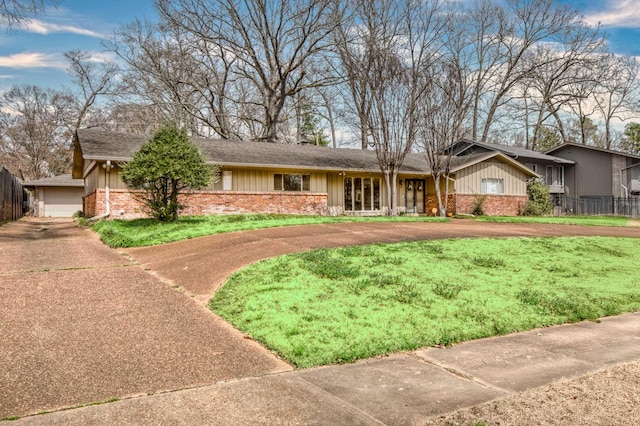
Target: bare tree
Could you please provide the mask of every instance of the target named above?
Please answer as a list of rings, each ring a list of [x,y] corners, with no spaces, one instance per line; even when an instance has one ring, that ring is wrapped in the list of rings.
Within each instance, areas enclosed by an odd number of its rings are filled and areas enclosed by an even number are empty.
[[[170,25],[136,21],[119,29],[110,40],[106,41],[107,48],[115,52],[127,66],[123,74],[120,92],[125,95],[122,103],[131,104],[131,97],[140,99],[146,104],[153,106],[154,114],[151,118],[160,123],[171,122],[187,129],[194,134],[202,134],[201,128],[213,129],[216,134],[226,138],[236,136],[228,124],[228,118],[224,107],[226,103],[225,92],[227,80],[223,78],[220,86],[217,79],[220,63],[224,63],[224,57],[219,57],[216,50],[201,55],[195,41],[191,40],[182,30]]]
[[[76,112],[73,122],[69,124],[73,132],[85,124],[85,120],[91,109],[94,105],[99,96],[105,96],[112,95],[115,84],[115,79],[119,70],[116,64],[112,62],[95,61],[89,52],[77,50],[73,50],[65,53],[65,56],[70,64],[67,70],[76,86],[78,92],[74,91],[74,97]]]
[[[218,52],[231,52],[237,63],[233,70],[234,75],[251,83],[258,92],[264,129],[260,139],[271,142],[278,140],[278,125],[287,100],[304,89],[329,83],[323,75],[308,75],[307,71],[319,55],[330,48],[330,35],[341,20],[339,3],[329,0],[224,0],[213,2],[202,0],[155,0],[162,20],[181,29],[201,42],[216,47]]]
[[[352,49],[342,52],[344,63],[358,63],[364,57],[369,65],[364,71],[349,67],[344,68],[353,73],[350,77],[359,88],[365,108],[361,111],[366,120],[365,134],[370,138],[367,142],[371,144],[375,150],[379,165],[384,176],[387,190],[387,203],[390,215],[397,215],[397,174],[406,157],[413,149],[418,130],[419,102],[430,86],[425,72],[439,47],[442,24],[439,13],[441,6],[439,2],[426,3],[421,1],[361,0],[355,9],[357,22],[367,22],[366,31],[359,36],[365,53],[361,54]]]
[[[486,140],[502,108],[510,102],[514,88],[543,63],[525,61],[527,54],[542,43],[561,43],[574,28],[584,26],[580,15],[574,10],[556,6],[553,0],[505,0],[504,5],[488,0],[476,2],[474,9],[469,13],[471,36],[474,43],[476,62],[475,97],[473,111],[473,137]]]
[[[575,23],[571,31],[567,32],[565,36],[558,39],[559,44],[541,44],[530,50],[523,59],[523,65],[532,71],[519,83],[533,100],[530,104],[536,107],[532,138],[529,147],[529,137],[527,148],[536,149],[544,123],[549,119],[555,120],[556,128],[564,142],[568,140],[567,133],[561,116],[564,108],[571,104],[577,95],[572,91],[576,88],[581,88],[593,80],[593,74],[585,71],[594,69],[596,64],[594,59],[600,54],[604,41],[597,29]]]
[[[345,76],[343,83],[348,89],[350,96],[346,101],[347,107],[353,110],[358,121],[357,127],[360,137],[360,148],[365,151],[368,146],[368,119],[371,107],[368,87],[369,73],[375,61],[375,52],[371,47],[377,42],[373,38],[378,30],[379,18],[375,13],[361,13],[369,7],[378,7],[370,1],[357,0],[350,3],[351,8],[334,33],[336,47],[339,54],[340,69],[336,72]]]
[[[64,124],[65,120],[64,116],[71,101],[65,94],[48,89],[43,89],[36,86],[16,86],[4,94],[0,100],[1,109],[0,116],[0,150],[4,157],[12,160],[14,169],[19,170],[20,177],[24,179],[36,179],[66,172],[69,167],[70,154],[68,149],[70,136],[68,130]]]
[[[597,65],[577,71],[583,76],[571,84],[570,91],[573,95],[569,100],[568,105],[574,115],[578,138],[573,138],[568,134],[565,142],[577,142],[585,144],[591,135],[592,137],[594,124],[591,117],[596,113],[596,107],[593,101],[593,96],[597,86],[597,82],[601,80],[603,71]]]
[[[0,23],[5,24],[11,29],[21,25],[29,21],[32,17],[43,14],[47,6],[55,6],[60,2],[57,0],[2,0],[0,3]]]
[[[632,111],[637,104],[638,74],[640,69],[640,65],[635,58],[628,56],[616,56],[612,54],[603,56],[599,65],[601,69],[606,70],[595,91],[594,99],[597,109],[600,113],[605,124],[604,141],[604,148],[611,149],[613,140],[612,138],[611,121],[614,119],[624,119],[624,113]],[[635,106],[632,102],[636,102]]]
[[[477,116],[473,115],[470,123],[468,117],[477,105],[477,57],[472,50],[467,49],[469,41],[466,37],[464,20],[456,19],[455,11],[450,9],[446,27],[445,40],[440,57],[428,68],[430,88],[420,100],[420,129],[419,142],[424,151],[425,158],[430,168],[435,187],[439,216],[446,216],[449,196],[451,168],[455,153],[450,149],[451,145],[463,138],[469,131],[469,123],[472,128]],[[441,193],[444,185],[444,194]]]

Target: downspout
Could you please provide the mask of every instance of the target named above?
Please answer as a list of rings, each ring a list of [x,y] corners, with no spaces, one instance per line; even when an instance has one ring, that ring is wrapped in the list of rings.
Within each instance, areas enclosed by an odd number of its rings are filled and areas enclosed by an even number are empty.
[[[628,189],[622,182],[622,173],[624,169],[620,169],[619,171],[620,179],[620,184],[623,189],[624,189],[625,193],[625,198],[628,198]]]
[[[109,181],[111,166],[111,161],[107,160],[102,166],[105,170],[105,213],[93,217],[88,220],[98,220],[106,218],[110,216],[110,194]]]
[[[640,165],[640,163],[637,163],[633,164],[624,168],[620,169],[619,174],[620,172],[620,183],[623,188],[624,188],[625,192],[625,197],[628,198],[629,196],[628,192],[628,188],[623,184],[622,183],[622,172],[632,168],[636,167]]]

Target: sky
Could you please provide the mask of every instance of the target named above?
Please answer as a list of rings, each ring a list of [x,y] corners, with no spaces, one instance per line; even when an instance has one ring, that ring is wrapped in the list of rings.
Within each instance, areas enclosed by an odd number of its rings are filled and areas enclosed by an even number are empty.
[[[106,52],[102,44],[102,39],[109,36],[122,25],[132,22],[137,18],[154,17],[155,13],[152,0],[58,0],[58,7],[47,9],[45,14],[30,21],[26,27],[12,30],[0,29],[0,91],[4,91],[14,85],[31,84],[58,89],[63,85],[70,85],[66,70],[68,64],[62,54],[70,50],[83,50],[91,52],[97,61],[114,56]]]
[[[58,89],[70,83],[65,71],[67,66],[63,53],[70,50],[78,49],[92,52],[96,61],[112,55],[103,51],[102,38],[111,35],[115,29],[136,19],[155,18],[153,0],[59,0],[59,6],[48,10],[44,15],[32,20],[27,27],[9,31],[0,29],[0,92],[8,90],[13,85],[31,84]],[[637,0],[556,0],[559,5],[566,5],[578,9],[589,24],[596,25],[600,23],[609,36],[609,47],[614,53],[634,55],[640,57],[640,7]]]

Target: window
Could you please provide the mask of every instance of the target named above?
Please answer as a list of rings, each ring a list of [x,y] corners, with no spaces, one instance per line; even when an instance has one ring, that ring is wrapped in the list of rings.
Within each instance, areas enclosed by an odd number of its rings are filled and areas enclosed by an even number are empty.
[[[289,191],[310,191],[310,175],[292,174],[274,174],[274,190]]]
[[[549,186],[553,185],[553,166],[547,166],[546,169],[546,184]]]
[[[558,166],[556,170],[556,173],[557,185],[563,186],[564,184],[564,166]]]
[[[504,180],[495,178],[483,178],[481,182],[481,193],[486,194],[504,194]]]
[[[537,164],[533,163],[526,163],[525,166],[531,170],[535,172],[537,172]]]
[[[380,200],[381,184],[380,179],[376,178],[346,177],[344,180],[344,195],[345,205],[344,207],[346,211],[361,211],[380,210]]]

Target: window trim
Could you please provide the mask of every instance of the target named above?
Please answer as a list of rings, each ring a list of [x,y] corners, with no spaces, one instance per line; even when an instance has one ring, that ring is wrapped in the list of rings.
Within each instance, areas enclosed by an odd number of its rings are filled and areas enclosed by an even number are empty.
[[[481,193],[489,195],[501,195],[505,194],[504,178],[481,178]]]
[[[273,187],[274,191],[293,192],[310,192],[310,188],[311,174],[293,173],[274,173],[273,178]],[[286,179],[285,176],[296,177],[299,179],[299,189],[285,188]],[[278,178],[279,175],[279,187],[276,186],[276,181]]]

